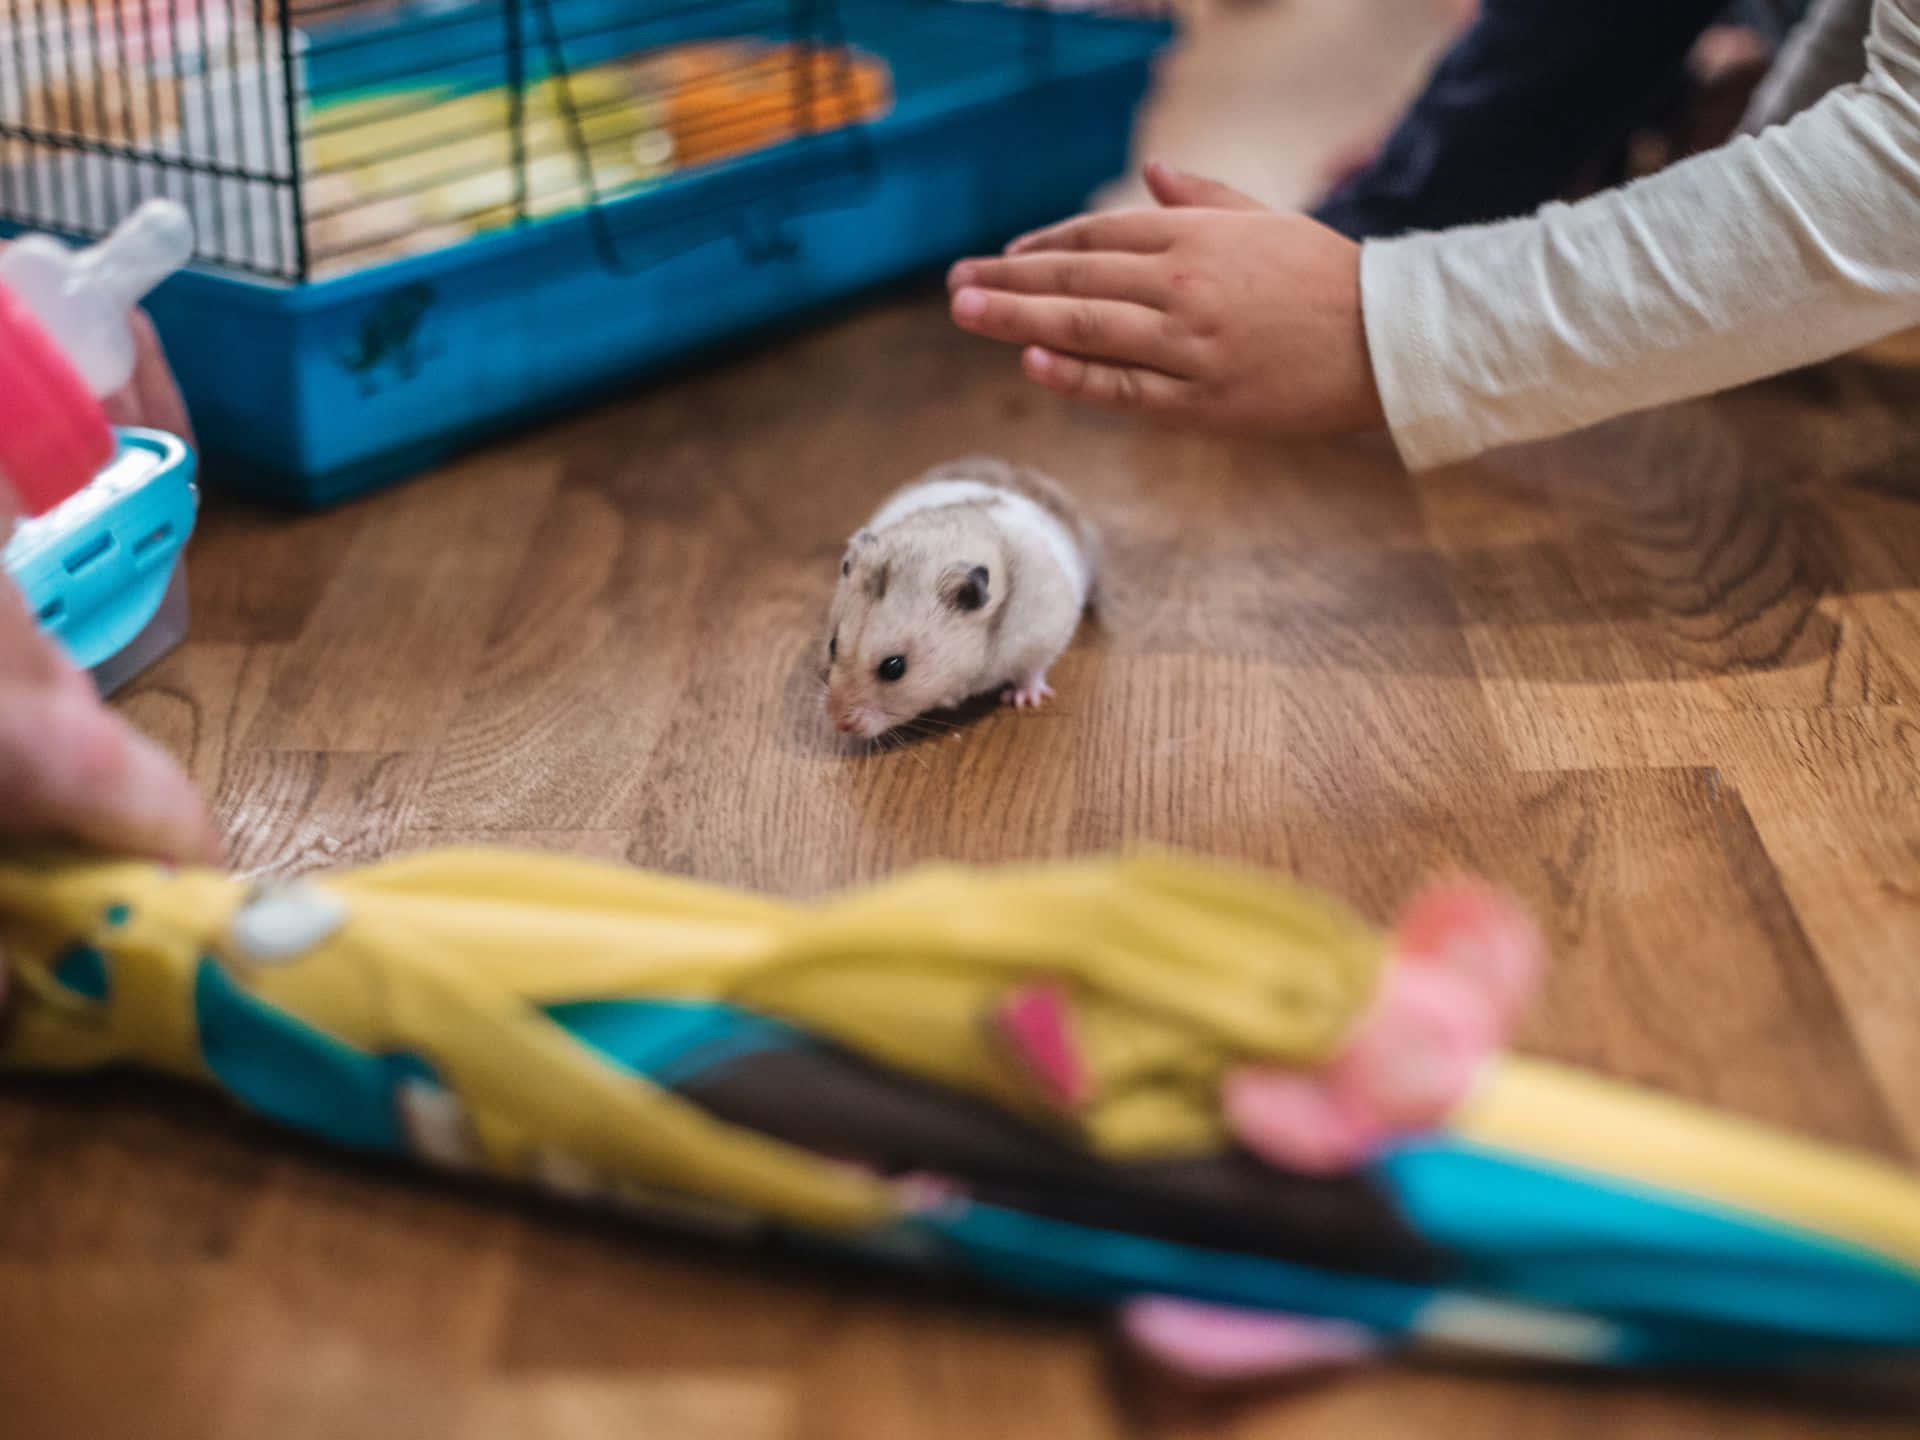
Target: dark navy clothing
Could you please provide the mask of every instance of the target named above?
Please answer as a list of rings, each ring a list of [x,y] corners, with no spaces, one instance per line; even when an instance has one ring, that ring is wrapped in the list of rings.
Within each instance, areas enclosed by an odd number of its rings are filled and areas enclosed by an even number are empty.
[[[1672,95],[1695,39],[1729,10],[1725,0],[1486,0],[1479,16],[1446,53],[1372,165],[1331,192],[1314,214],[1354,240],[1519,216],[1560,195]],[[1797,7],[1774,0],[1745,0],[1736,18],[1776,33]]]

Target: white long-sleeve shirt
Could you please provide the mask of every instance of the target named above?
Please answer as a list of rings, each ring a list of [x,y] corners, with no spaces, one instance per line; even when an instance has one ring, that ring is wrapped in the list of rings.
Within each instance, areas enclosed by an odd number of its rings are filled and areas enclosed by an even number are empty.
[[[1620,414],[1725,388],[1837,355],[1920,323],[1920,0],[1873,0],[1861,80],[1830,92],[1793,118],[1620,189],[1512,221],[1366,243],[1361,256],[1362,301],[1369,348],[1391,433],[1406,465],[1424,470],[1499,446],[1559,434]],[[1869,0],[1830,0],[1824,9],[1843,18]]]

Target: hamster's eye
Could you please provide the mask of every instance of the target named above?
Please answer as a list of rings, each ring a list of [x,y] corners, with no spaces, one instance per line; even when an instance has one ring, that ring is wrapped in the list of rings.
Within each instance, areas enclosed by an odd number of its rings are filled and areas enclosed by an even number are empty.
[[[882,660],[877,667],[876,674],[881,681],[891,683],[900,680],[907,673],[907,658],[902,655],[893,655]]]
[[[828,649],[828,655],[830,663],[837,660],[837,631],[830,639]]]
[[[842,569],[841,572],[843,577],[850,575],[851,565],[850,559],[843,559]]]

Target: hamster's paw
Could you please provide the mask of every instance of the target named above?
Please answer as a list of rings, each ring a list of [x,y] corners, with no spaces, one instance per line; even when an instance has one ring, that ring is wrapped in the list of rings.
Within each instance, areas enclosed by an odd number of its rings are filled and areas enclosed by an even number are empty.
[[[1019,683],[1011,683],[1001,692],[1001,702],[1018,709],[1038,708],[1047,700],[1054,698],[1055,693],[1047,681],[1044,670]]]

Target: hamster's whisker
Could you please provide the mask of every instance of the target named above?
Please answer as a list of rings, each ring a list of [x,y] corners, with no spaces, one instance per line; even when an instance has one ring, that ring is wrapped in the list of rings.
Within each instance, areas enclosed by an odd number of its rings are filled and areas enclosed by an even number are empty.
[[[903,752],[925,771],[928,767],[925,760],[919,753],[902,727],[896,727],[884,737],[887,750]]]

